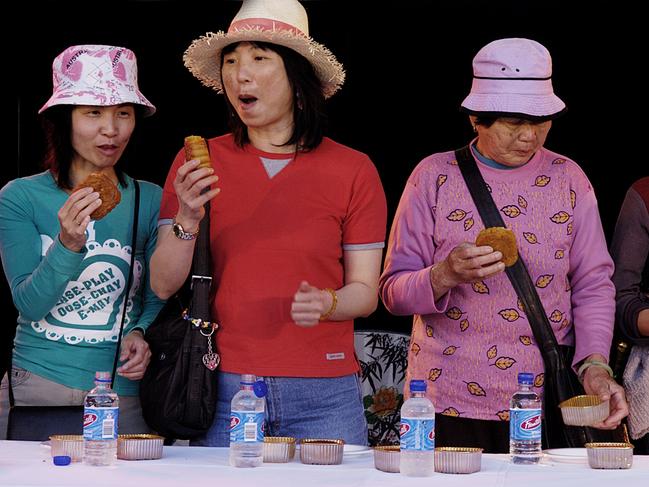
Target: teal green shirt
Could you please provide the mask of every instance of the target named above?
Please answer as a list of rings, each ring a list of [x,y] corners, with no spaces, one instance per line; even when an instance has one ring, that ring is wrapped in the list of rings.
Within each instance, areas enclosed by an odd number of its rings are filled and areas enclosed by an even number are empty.
[[[129,276],[135,191],[130,177],[126,176],[127,188],[120,185],[121,201],[107,216],[88,225],[86,246],[81,252],[73,252],[64,247],[58,238],[59,230],[58,212],[69,196],[57,186],[50,172],[13,180],[0,191],[0,255],[19,316],[13,355],[13,364],[45,378],[73,388],[85,390],[93,387],[94,372],[102,370],[111,372],[123,308],[127,309],[123,337],[134,327],[146,329],[163,305],[150,288],[148,267],[156,242],[161,187],[141,181],[139,219],[133,281],[127,300],[124,291]],[[137,395],[138,383],[118,376],[114,387],[118,394]]]

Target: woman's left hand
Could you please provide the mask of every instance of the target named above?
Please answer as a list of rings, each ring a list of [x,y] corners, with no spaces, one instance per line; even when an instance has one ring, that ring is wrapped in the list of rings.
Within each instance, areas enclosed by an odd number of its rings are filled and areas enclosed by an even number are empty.
[[[121,352],[119,360],[124,363],[116,370],[119,375],[131,380],[138,380],[142,378],[150,361],[151,355],[148,343],[144,339],[143,334],[138,330],[134,330],[122,339]]]
[[[302,281],[294,297],[291,307],[291,317],[298,326],[311,327],[318,325],[321,315],[331,307],[332,298],[329,292],[321,290],[319,288],[309,285],[307,281]]]
[[[591,366],[584,371],[583,380],[584,388],[587,394],[597,395],[603,401],[610,400],[610,409],[609,416],[600,423],[593,425],[593,427],[601,429],[616,429],[620,424],[622,419],[627,416],[629,412],[623,387],[615,382],[604,368],[595,366]]]

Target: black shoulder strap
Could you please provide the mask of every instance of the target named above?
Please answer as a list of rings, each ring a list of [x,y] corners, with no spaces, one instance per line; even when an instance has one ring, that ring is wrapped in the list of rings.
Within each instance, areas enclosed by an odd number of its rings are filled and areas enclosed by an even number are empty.
[[[195,247],[192,264],[192,274],[190,281],[192,289],[191,310],[191,316],[195,318],[200,318],[205,321],[210,321],[209,299],[211,282],[211,265],[210,242],[210,205],[209,201],[205,205],[205,215],[201,221],[199,227],[199,233]]]
[[[131,286],[133,278],[137,239],[139,217],[140,195],[140,188],[139,183],[135,178],[133,181],[135,193],[134,198],[133,225],[132,230],[131,253],[129,273],[126,287],[124,291],[123,308],[115,355],[111,377],[113,388],[115,385],[115,376],[120,354],[122,336],[129,296]]]

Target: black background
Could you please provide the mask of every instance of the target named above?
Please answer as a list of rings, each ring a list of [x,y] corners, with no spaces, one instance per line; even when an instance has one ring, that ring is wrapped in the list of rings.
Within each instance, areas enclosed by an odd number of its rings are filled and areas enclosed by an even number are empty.
[[[309,15],[311,37],[330,48],[347,70],[347,82],[328,103],[330,137],[369,154],[379,169],[387,196],[390,222],[407,177],[425,155],[462,146],[473,136],[466,117],[457,110],[471,85],[471,60],[484,44],[502,37],[528,37],[543,43],[553,55],[555,92],[567,103],[569,113],[555,122],[545,146],[578,161],[595,187],[606,234],[610,238],[624,193],[633,181],[649,173],[645,152],[647,81],[640,75],[647,65],[646,47],[639,12],[630,2],[510,1],[457,0],[453,2],[401,0],[367,1],[314,0],[303,2]],[[20,13],[10,20],[21,34],[6,41],[14,49],[5,51],[4,75],[15,93],[17,136],[7,135],[7,147],[15,140],[14,151],[9,150],[0,172],[0,186],[13,178],[40,172],[42,138],[36,112],[51,94],[51,63],[54,57],[69,45],[86,43],[122,45],[134,50],[138,58],[141,91],[159,108],[156,115],[139,123],[129,149],[126,171],[133,176],[162,184],[172,160],[187,133],[216,136],[226,132],[224,104],[221,97],[199,83],[182,65],[182,54],[191,41],[206,32],[225,29],[241,5],[236,1],[141,1],[81,2],[70,1],[22,2],[17,7]],[[358,320],[357,327],[409,330],[410,318],[391,317],[381,306],[369,319]],[[0,297],[4,303],[0,339],[7,349],[15,318],[6,282],[1,282]]]

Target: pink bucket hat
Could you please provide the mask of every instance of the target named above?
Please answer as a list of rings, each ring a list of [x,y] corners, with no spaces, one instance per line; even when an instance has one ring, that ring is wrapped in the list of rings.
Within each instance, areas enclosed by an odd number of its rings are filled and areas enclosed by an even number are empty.
[[[566,108],[565,103],[554,94],[551,78],[552,72],[552,61],[549,51],[537,41],[521,38],[508,38],[494,41],[481,48],[473,60],[473,81],[470,93],[464,100],[461,105],[464,110],[473,114],[516,115],[525,117],[549,119],[560,115]]]
[[[137,81],[137,67],[135,54],[131,50],[121,47],[98,45],[76,45],[66,49],[54,59],[52,66],[53,78],[53,94],[38,112],[39,114],[55,105],[84,105],[107,106],[129,103],[144,106],[144,116],[151,116],[157,109],[139,91]]]
[[[244,0],[243,5],[232,21],[227,33],[220,31],[216,33],[209,33],[193,41],[184,54],[184,62],[189,71],[205,85],[223,93],[221,74],[221,51],[229,44],[246,41],[260,41],[285,46],[299,53],[311,63],[323,85],[323,93],[326,98],[331,96],[343,85],[345,74],[343,67],[329,50],[309,37],[308,18],[304,7],[296,0]]]

